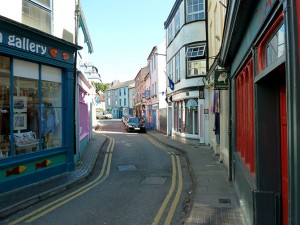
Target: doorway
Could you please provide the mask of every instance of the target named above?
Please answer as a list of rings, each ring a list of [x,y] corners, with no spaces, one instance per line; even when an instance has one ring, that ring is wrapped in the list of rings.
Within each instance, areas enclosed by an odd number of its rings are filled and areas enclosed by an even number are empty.
[[[280,85],[280,136],[281,159],[281,185],[282,207],[282,224],[284,225],[288,225],[288,152],[287,131],[287,114],[286,93],[286,88],[285,83],[284,83]]]

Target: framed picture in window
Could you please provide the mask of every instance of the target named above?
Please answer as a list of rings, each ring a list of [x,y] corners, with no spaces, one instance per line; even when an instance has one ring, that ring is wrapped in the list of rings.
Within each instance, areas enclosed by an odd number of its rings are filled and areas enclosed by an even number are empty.
[[[23,96],[15,96],[13,97],[14,111],[15,113],[26,112],[27,112],[27,97]]]
[[[27,129],[27,114],[25,113],[17,113],[15,114],[14,115],[14,130],[23,130]]]

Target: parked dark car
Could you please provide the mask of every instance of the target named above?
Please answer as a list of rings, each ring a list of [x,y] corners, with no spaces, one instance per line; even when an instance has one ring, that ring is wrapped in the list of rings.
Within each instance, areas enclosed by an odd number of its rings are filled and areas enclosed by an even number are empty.
[[[139,120],[139,119],[135,117],[131,117],[129,118],[128,119],[126,123],[125,121],[125,130],[128,132],[132,132],[130,131],[134,132],[133,131],[146,133],[146,129],[145,124],[144,122]]]

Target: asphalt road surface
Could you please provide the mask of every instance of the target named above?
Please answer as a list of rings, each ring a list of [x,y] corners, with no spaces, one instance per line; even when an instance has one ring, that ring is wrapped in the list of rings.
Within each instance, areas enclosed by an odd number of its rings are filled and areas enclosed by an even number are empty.
[[[183,224],[184,219],[187,211],[189,200],[189,195],[191,188],[191,181],[184,155],[182,155],[174,150],[162,145],[156,141],[148,134],[132,133],[127,133],[125,130],[121,120],[100,120],[98,132],[108,137],[108,139],[99,156],[93,174],[86,182],[58,195],[33,206],[12,216],[6,220],[6,224],[32,224],[55,225],[93,225],[97,224],[110,225],[132,225]]]

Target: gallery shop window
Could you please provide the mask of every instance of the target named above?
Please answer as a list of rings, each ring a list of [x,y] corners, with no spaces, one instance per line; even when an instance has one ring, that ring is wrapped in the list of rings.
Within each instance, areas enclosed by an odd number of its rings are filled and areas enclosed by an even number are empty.
[[[0,159],[5,156],[6,156],[10,155],[10,143],[8,139],[8,137],[10,133],[10,106],[9,102],[10,86],[10,58],[6,57],[0,55],[0,75],[1,79],[0,86]]]
[[[50,0],[22,0],[22,22],[27,25],[31,26],[35,28],[51,34],[51,19],[52,5],[52,1]]]
[[[254,94],[253,67],[253,59],[251,58],[245,65],[237,76],[236,79],[236,113],[237,135],[236,139],[237,145],[237,151],[247,167],[248,167],[251,173],[255,173],[255,162],[254,139]]]
[[[189,22],[199,20],[204,20],[205,18],[205,1],[203,0],[187,0],[186,3],[186,12],[187,22]]]
[[[196,46],[193,46],[187,47],[186,55],[187,61],[187,77],[192,77],[196,76],[205,75],[206,73],[206,53],[205,55],[206,49],[206,45],[200,45]]]
[[[0,64],[1,78],[4,77],[4,82],[0,82],[0,105],[1,109],[0,118],[0,158],[8,157],[16,155],[25,154],[59,147],[62,143],[62,129],[61,125],[62,111],[62,98],[61,75],[61,70],[56,68],[51,67],[16,59],[12,59],[13,70],[14,74],[9,66],[10,59],[4,56],[0,56]],[[41,74],[41,79],[39,79],[39,74]]]

